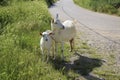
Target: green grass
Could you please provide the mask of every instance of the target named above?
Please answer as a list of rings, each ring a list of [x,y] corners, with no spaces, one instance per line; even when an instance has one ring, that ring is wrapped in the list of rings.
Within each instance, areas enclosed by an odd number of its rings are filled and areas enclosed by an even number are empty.
[[[74,0],[74,2],[80,6],[94,11],[99,12],[111,14],[114,14],[120,16],[120,12],[119,14],[120,10],[117,6],[119,5],[120,7],[120,0],[113,0],[115,1],[111,0]]]
[[[14,4],[13,4],[6,6],[0,7],[0,80],[55,80],[59,77],[63,79],[61,80],[66,80],[66,76],[65,76],[60,72],[54,69],[51,64],[41,61],[41,53],[39,47],[39,38],[40,40],[39,32],[41,32],[47,29],[50,29],[50,21],[51,17],[48,11],[46,3],[44,0],[39,0],[41,1],[29,1],[25,2],[21,1],[22,2],[17,2]]]
[[[25,1],[24,0],[18,1],[12,0],[16,2],[5,5],[0,6],[0,80],[74,80],[79,77],[80,77],[81,80],[91,80],[84,76],[85,74],[94,73],[99,76],[104,78],[107,80],[113,79],[116,80],[120,77],[116,74],[120,74],[119,72],[114,74],[114,70],[109,71],[108,68],[111,69],[114,67],[112,66],[115,62],[114,59],[115,57],[112,53],[110,56],[103,54],[98,54],[95,49],[92,49],[89,45],[88,47],[87,42],[78,42],[76,48],[78,54],[77,54],[79,58],[73,62],[75,63],[71,65],[73,66],[69,68],[70,62],[70,58],[76,55],[72,52],[69,52],[69,46],[70,45],[66,44],[64,50],[64,54],[66,58],[64,62],[61,58],[60,49],[57,51],[60,52],[56,54],[56,60],[52,60],[50,59],[48,63],[44,62],[41,58],[42,58],[41,52],[39,46],[39,38],[40,40],[39,32],[42,32],[46,30],[46,29],[50,29],[50,23],[51,17],[48,11],[48,6],[45,0],[38,0],[33,1],[29,0]],[[108,66],[103,65],[101,62],[102,57],[108,60],[109,60]],[[92,78],[96,79],[96,77],[92,75]]]

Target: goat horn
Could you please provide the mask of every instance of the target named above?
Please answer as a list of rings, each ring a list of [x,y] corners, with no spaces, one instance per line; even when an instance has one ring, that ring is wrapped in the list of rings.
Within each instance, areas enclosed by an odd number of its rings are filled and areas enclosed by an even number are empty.
[[[58,12],[56,15],[56,19],[58,19]]]

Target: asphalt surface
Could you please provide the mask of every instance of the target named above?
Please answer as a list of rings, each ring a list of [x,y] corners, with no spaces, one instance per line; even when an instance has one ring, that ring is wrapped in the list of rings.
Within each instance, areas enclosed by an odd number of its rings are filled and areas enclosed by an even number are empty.
[[[75,42],[76,43],[75,46],[81,46],[78,43],[81,41],[85,41],[89,45],[96,49],[97,49],[98,54],[100,53],[101,56],[103,56],[102,59],[103,60],[105,61],[105,65],[112,61],[107,58],[111,56],[109,55],[113,55],[114,57],[113,61],[116,63],[113,65],[112,65],[119,73],[120,71],[120,17],[115,16],[113,15],[109,15],[107,14],[94,12],[80,7],[74,4],[75,3],[71,0],[59,0],[59,1],[49,8],[49,10],[54,19],[56,15],[58,12],[60,20],[64,21],[69,19],[72,20],[76,19],[77,21],[76,25],[77,29],[77,35],[76,39],[77,43]],[[91,76],[93,77],[87,76],[86,80],[88,77],[91,80],[104,80],[100,78],[98,78],[94,75]],[[71,62],[74,62],[76,57],[72,56],[70,59]],[[86,55],[88,56],[89,54],[84,53],[85,57]]]
[[[113,42],[120,43],[120,17],[115,16],[111,15],[109,15],[101,13],[94,12],[80,7],[74,4],[75,3],[71,0],[59,0],[59,1],[49,8],[49,10],[52,16],[53,16],[54,18],[57,13],[59,14],[59,18],[63,21],[69,19],[73,20],[74,19],[75,19],[82,25],[86,28],[87,28],[92,31],[96,33],[97,34],[101,35],[103,37],[113,41]]]

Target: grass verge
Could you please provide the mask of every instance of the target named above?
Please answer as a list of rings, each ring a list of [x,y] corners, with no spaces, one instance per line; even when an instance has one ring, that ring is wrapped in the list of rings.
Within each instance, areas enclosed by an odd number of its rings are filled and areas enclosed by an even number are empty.
[[[40,39],[39,33],[47,29],[50,29],[50,21],[51,17],[48,11],[46,3],[44,0],[39,0],[41,1],[19,1],[14,3],[16,4],[12,4],[4,6],[0,6],[0,80],[54,80],[58,78],[58,77],[63,80],[66,80],[66,76],[65,76],[60,72],[54,69],[51,65],[51,64],[41,61],[41,57],[39,47],[39,37]]]
[[[96,12],[100,12],[105,13],[112,14],[120,16],[120,1],[118,0],[113,0],[115,1],[111,0],[74,0],[75,3],[82,7],[92,10]]]

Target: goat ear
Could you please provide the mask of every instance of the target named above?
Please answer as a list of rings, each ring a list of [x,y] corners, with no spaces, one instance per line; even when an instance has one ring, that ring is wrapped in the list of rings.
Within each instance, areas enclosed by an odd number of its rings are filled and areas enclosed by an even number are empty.
[[[42,35],[42,33],[40,32],[41,37]]]
[[[49,35],[54,35],[54,33],[52,32],[50,32]]]
[[[54,23],[54,19],[51,19],[51,23]]]

